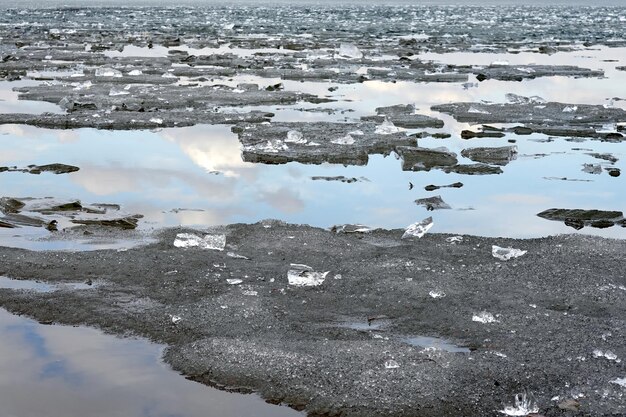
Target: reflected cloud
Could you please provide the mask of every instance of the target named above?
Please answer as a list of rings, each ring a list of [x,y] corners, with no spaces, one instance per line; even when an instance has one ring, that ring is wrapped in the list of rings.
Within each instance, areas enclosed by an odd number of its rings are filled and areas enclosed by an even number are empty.
[[[23,415],[54,417],[106,415],[111,416],[174,416],[203,417],[210,415],[229,417],[248,415],[286,417],[300,414],[289,408],[269,405],[256,396],[227,393],[187,380],[159,361],[163,347],[141,340],[117,338],[92,329],[41,325],[31,320],[14,316],[0,309],[0,333],[6,336],[0,346],[0,400],[3,415]]]
[[[304,201],[300,198],[299,194],[286,187],[283,187],[275,191],[264,191],[259,194],[259,200],[284,213],[296,213],[301,211],[304,209],[305,205]]]
[[[195,164],[209,172],[218,171],[229,177],[237,177],[242,176],[249,179],[254,178],[256,169],[254,164],[247,163],[242,160],[240,145],[236,135],[231,132],[229,126],[215,126],[200,125],[191,127],[176,129],[165,129],[158,133],[163,138],[177,144],[181,149]]]

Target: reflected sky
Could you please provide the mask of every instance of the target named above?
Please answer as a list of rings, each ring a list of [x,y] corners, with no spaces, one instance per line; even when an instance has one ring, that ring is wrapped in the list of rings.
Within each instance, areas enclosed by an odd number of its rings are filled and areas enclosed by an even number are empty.
[[[597,141],[572,142],[560,137],[546,144],[544,135],[511,136],[501,139],[460,139],[460,131],[471,126],[430,110],[431,105],[456,101],[505,101],[505,94],[538,95],[548,100],[576,103],[608,104],[612,97],[626,98],[626,72],[614,70],[615,66],[626,64],[626,48],[593,50],[549,55],[433,54],[424,57],[442,62],[487,64],[496,60],[519,64],[568,64],[605,69],[607,77],[602,79],[548,77],[520,82],[485,81],[467,89],[460,83],[365,82],[361,84],[339,85],[338,91],[328,92],[329,83],[283,81],[288,89],[332,96],[337,102],[316,105],[300,103],[293,106],[262,107],[276,113],[275,121],[354,121],[363,115],[373,114],[375,107],[412,102],[421,112],[445,119],[445,130],[454,136],[448,140],[420,139],[418,145],[429,147],[445,146],[458,153],[466,147],[508,145],[507,139],[517,139],[519,157],[504,168],[504,175],[468,176],[435,172],[402,172],[400,162],[393,156],[371,156],[368,166],[308,165],[293,163],[273,166],[242,162],[239,142],[228,126],[199,126],[151,131],[101,131],[90,129],[59,131],[12,125],[0,126],[0,165],[44,164],[56,162],[80,166],[80,171],[68,175],[0,173],[0,185],[3,196],[77,198],[84,203],[117,203],[129,214],[144,214],[139,227],[145,230],[166,226],[202,226],[240,222],[253,222],[268,218],[325,227],[343,223],[361,223],[376,227],[393,228],[406,226],[431,214],[436,222],[432,231],[510,237],[536,237],[562,233],[580,233],[623,238],[626,230],[620,227],[601,229],[586,228],[578,232],[560,223],[537,218],[537,213],[552,207],[614,210],[625,211],[624,176],[592,175],[581,171],[584,163],[611,165],[589,156],[589,152],[610,153],[620,159],[614,166],[625,170],[626,143],[605,143]],[[27,246],[26,240],[45,235],[46,231],[23,228],[0,230],[0,245]],[[414,204],[414,199],[440,194],[453,209],[430,212]],[[341,176],[369,179],[351,184],[311,180],[311,176]],[[465,185],[459,189],[446,188],[430,193],[422,188],[428,184],[444,185],[458,181]],[[281,80],[255,77],[254,81],[266,86]],[[302,109],[341,109],[331,114],[297,110]],[[587,181],[547,181],[546,177],[579,179]],[[626,107],[626,101],[615,101],[614,106]],[[235,83],[243,80],[214,80]]]
[[[258,396],[227,393],[188,380],[174,372],[159,360],[164,347],[141,340],[117,338],[92,329],[41,325],[31,320],[12,315],[0,308],[0,332],[3,336],[0,345],[0,402],[3,416],[54,417],[184,417],[295,416],[300,414],[288,408],[266,404]]]

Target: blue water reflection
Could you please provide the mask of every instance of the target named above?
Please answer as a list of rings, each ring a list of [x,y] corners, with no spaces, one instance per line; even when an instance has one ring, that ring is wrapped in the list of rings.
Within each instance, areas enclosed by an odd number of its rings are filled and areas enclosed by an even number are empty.
[[[302,415],[291,409],[267,404],[255,395],[234,394],[220,391],[189,381],[172,371],[160,361],[162,346],[135,339],[119,339],[92,329],[41,325],[31,320],[12,315],[0,308],[0,332],[3,336],[0,345],[0,402],[3,416],[60,417],[104,416],[109,417],[208,417],[231,417],[247,415],[280,417]]]

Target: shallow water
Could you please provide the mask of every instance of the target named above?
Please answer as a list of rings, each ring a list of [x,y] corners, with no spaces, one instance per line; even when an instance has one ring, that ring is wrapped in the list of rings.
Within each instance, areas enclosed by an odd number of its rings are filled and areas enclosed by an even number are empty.
[[[505,93],[538,95],[548,100],[576,103],[607,104],[615,97],[626,97],[626,72],[613,69],[626,61],[626,48],[602,48],[545,56],[537,54],[432,54],[426,57],[448,63],[509,61],[511,65],[532,63],[549,64],[573,64],[606,70],[606,79],[548,77],[520,82],[486,81],[468,89],[460,83],[365,82],[361,84],[339,85],[338,91],[328,92],[329,83],[284,81],[286,89],[329,95],[338,101],[315,105],[248,107],[274,111],[274,121],[351,121],[373,113],[376,107],[401,103],[415,103],[418,112],[442,118],[446,124],[442,131],[452,133],[451,139],[418,139],[419,145],[429,147],[445,146],[457,153],[466,147],[507,145],[507,139],[515,139],[520,155],[505,167],[502,175],[470,176],[438,172],[402,172],[400,162],[393,157],[371,156],[367,166],[285,164],[267,165],[242,162],[239,142],[228,126],[203,126],[145,131],[52,130],[16,125],[0,126],[0,165],[22,165],[58,162],[80,166],[80,171],[66,175],[10,173],[0,173],[0,186],[5,196],[75,198],[85,203],[119,203],[126,214],[144,214],[139,227],[143,232],[165,226],[204,226],[238,222],[253,222],[269,218],[324,227],[345,223],[361,223],[374,227],[401,228],[431,214],[435,222],[434,232],[527,238],[562,233],[581,233],[620,238],[626,235],[623,228],[596,229],[588,227],[577,231],[560,223],[541,219],[535,214],[552,207],[623,210],[626,202],[624,176],[594,175],[581,171],[585,162],[624,169],[626,144],[595,141],[572,142],[560,137],[545,144],[546,135],[510,136],[500,139],[460,139],[460,131],[471,126],[430,110],[431,105],[456,101],[505,101]],[[0,244],[36,248],[89,248],[77,241],[36,241],[50,234],[42,228],[0,229]],[[414,204],[413,200],[439,194],[453,209],[430,212]],[[315,176],[342,176],[368,179],[350,184],[310,180]],[[214,83],[252,81],[264,86],[281,81],[256,77],[242,77]],[[465,185],[461,189],[444,188],[430,193],[422,188],[428,184],[444,185],[460,181]],[[593,152],[609,153],[620,159],[613,165],[588,155]],[[306,111],[302,109],[335,109],[329,113]],[[116,247],[99,241],[92,248]],[[615,106],[626,107],[626,101],[612,101]],[[564,177],[574,181],[555,180]],[[620,62],[604,62],[610,58]]]
[[[163,347],[146,341],[128,338],[122,339],[92,329],[42,325],[32,320],[12,315],[0,308],[0,397],[2,416],[91,417],[179,417],[294,416],[303,415],[289,408],[267,404],[257,396],[228,393],[186,380],[160,361]]]

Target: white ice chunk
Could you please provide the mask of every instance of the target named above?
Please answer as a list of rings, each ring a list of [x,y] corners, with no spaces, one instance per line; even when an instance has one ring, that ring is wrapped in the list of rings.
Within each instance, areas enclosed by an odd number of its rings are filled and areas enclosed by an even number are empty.
[[[304,139],[304,138],[302,133],[296,130],[291,130],[287,132],[287,139],[285,139],[285,142],[290,143],[302,144],[306,144],[308,140]]]
[[[471,105],[467,112],[469,113],[480,114],[489,114],[491,113],[485,110],[479,109]]]
[[[163,119],[159,118],[153,118],[149,119],[149,122],[157,124],[161,124],[163,123]]]
[[[565,106],[562,111],[568,113],[572,113],[577,111],[578,110],[578,106]]]
[[[526,394],[517,394],[515,397],[515,402],[514,406],[508,406],[498,412],[510,416],[526,416],[530,414],[537,413],[539,412],[539,408],[528,398]]]
[[[109,93],[109,96],[114,96],[127,95],[131,94],[128,91],[124,90],[120,90],[113,88],[112,88]]]
[[[402,129],[397,127],[390,121],[386,119],[385,119],[383,123],[380,125],[376,127],[375,132],[376,134],[380,134],[384,135],[397,133],[401,131],[402,131]]]
[[[174,324],[178,324],[182,319],[180,316],[174,315],[170,315],[171,322]]]
[[[218,250],[221,251],[225,249],[226,239],[225,235],[215,235],[209,234],[202,237],[188,233],[181,233],[176,235],[174,242],[174,246],[179,248],[198,247],[202,249]]]
[[[507,93],[505,96],[507,100],[511,103],[516,104],[544,104],[548,101],[543,98],[538,96],[534,96],[528,97],[515,94],[511,93]]]
[[[118,78],[123,76],[123,74],[118,70],[117,70],[110,68],[97,68],[95,71],[95,76],[98,77],[114,77]]]
[[[503,60],[504,61],[494,61],[489,65],[492,66],[507,66],[511,64],[507,61]]]
[[[494,245],[492,245],[492,255],[497,258],[501,260],[506,261],[512,258],[516,258],[521,256],[527,253],[527,251],[513,248],[509,247],[505,248]]]
[[[385,361],[385,368],[388,369],[395,369],[400,367],[398,366],[400,366],[398,362],[392,359]]]
[[[463,242],[463,236],[454,236],[446,238],[446,242],[453,244],[459,243]]]
[[[240,279],[232,278],[234,279],[228,279],[226,280],[229,285],[237,285],[242,283],[243,281]]]
[[[136,70],[131,70],[128,74],[128,75],[133,76],[138,76],[143,74],[141,70],[135,69]]]
[[[177,77],[173,74],[169,72],[167,72],[162,75],[162,78],[179,78]]]
[[[415,237],[420,238],[432,227],[434,223],[432,217],[428,217],[420,222],[417,222],[407,227],[404,234],[403,233],[402,239],[411,237]]]
[[[485,323],[494,323],[499,321],[490,313],[485,311],[484,311],[474,315],[473,314],[472,321],[476,322]]]
[[[355,143],[355,139],[349,134],[347,134],[347,135],[341,138],[334,139],[330,141],[331,143],[341,145],[351,145]]]
[[[436,299],[445,297],[446,295],[444,292],[440,291],[430,291],[429,294],[432,298]]]
[[[614,380],[610,381],[610,383],[616,384],[621,386],[625,388],[626,388],[626,377],[624,378],[618,378]]]
[[[358,47],[353,44],[347,43],[342,43],[337,51],[339,56],[349,58],[359,59],[363,57],[363,53],[359,49]]]
[[[604,352],[598,349],[594,349],[593,354],[594,358],[606,358],[607,360],[614,361],[618,363],[622,362],[621,361],[617,356],[616,354],[610,351],[608,351]]]
[[[291,268],[288,272],[288,281],[289,285],[297,286],[301,287],[308,286],[317,286],[321,285],[324,281],[329,271],[325,272],[316,272],[309,266],[301,264],[291,264]]]

